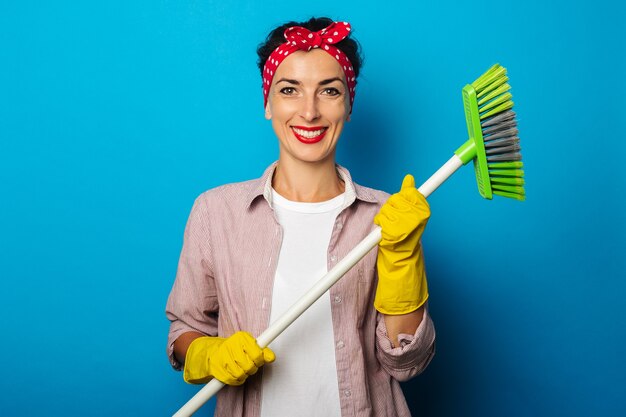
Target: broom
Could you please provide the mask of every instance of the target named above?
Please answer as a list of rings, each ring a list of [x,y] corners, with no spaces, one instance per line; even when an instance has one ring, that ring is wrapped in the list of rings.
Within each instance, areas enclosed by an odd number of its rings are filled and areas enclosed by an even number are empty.
[[[519,200],[525,200],[523,164],[521,158],[517,125],[515,118],[506,69],[496,64],[474,82],[463,87],[463,98],[469,138],[442,167],[419,188],[420,193],[427,197],[461,167],[473,160],[479,192],[485,199],[492,199],[494,194]],[[349,270],[355,265],[381,241],[381,227],[375,226],[374,230],[353,249],[288,310],[265,330],[257,339],[258,345],[262,348],[266,347],[290,325]],[[220,381],[214,378],[175,413],[174,417],[190,416],[225,385]]]

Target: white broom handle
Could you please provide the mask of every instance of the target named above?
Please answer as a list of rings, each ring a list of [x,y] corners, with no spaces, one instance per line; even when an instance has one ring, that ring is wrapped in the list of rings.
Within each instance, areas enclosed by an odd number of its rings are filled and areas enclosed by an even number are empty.
[[[424,197],[428,197],[431,194],[453,174],[458,169],[463,166],[463,163],[459,157],[455,154],[441,167],[425,182],[417,189]]]
[[[312,288],[299,299],[281,316],[276,320],[256,339],[259,346],[265,348],[326,292],[347,272],[353,267],[381,241],[381,228],[377,225],[373,230],[324,276],[314,284]],[[174,414],[174,417],[189,417],[224,386],[222,382],[214,378],[208,383]],[[433,192],[457,170],[462,166],[461,160],[455,155],[436,172],[418,189],[423,196],[427,197]]]

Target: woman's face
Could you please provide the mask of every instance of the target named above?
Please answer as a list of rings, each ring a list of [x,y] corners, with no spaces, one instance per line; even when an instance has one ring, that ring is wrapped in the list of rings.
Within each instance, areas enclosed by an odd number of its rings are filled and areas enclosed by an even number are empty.
[[[298,51],[284,59],[274,74],[266,108],[265,117],[271,120],[273,128],[279,140],[281,158],[292,158],[299,161],[312,162],[324,161],[330,158],[334,159],[336,146],[345,122],[349,120],[350,108],[348,92],[344,73],[339,63],[325,51],[314,49],[308,52]]]

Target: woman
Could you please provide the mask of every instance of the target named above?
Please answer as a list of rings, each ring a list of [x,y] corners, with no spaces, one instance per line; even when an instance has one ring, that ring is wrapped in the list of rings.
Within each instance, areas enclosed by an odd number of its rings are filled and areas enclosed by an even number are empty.
[[[356,41],[350,38],[350,24],[315,17],[304,23],[291,22],[274,29],[258,50],[265,104],[265,117],[270,120],[279,142],[279,159],[257,180],[225,185],[205,192],[196,200],[187,225],[176,279],[165,310],[171,322],[168,347],[171,364],[177,369],[184,368],[184,381],[203,384],[214,377],[229,385],[218,394],[216,416],[410,416],[398,381],[406,380],[423,371],[434,354],[434,327],[425,307],[428,296],[420,239],[430,213],[424,197],[416,190],[412,176],[405,177],[400,192],[392,196],[353,183],[348,171],[335,163],[336,146],[346,122],[350,120],[356,84],[361,62]],[[369,253],[268,348],[260,349],[253,336],[258,335],[371,231],[373,221],[381,227],[383,238],[377,250]]]

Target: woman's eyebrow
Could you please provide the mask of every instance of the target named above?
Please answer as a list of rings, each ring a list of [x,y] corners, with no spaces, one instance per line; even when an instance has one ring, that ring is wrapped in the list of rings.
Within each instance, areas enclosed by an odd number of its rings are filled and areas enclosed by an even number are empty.
[[[338,81],[342,83],[343,85],[343,80],[339,77],[335,77],[331,78],[320,81],[318,85],[322,86],[327,85],[333,82]],[[277,84],[283,82],[284,82],[295,85],[300,85],[301,83],[300,81],[293,79],[281,78],[275,83]]]
[[[285,82],[296,85],[300,85],[300,83],[298,80],[292,79],[281,78],[275,83],[277,84],[281,82]]]
[[[319,84],[321,86],[327,85],[333,82],[338,81],[342,83],[343,85],[343,80],[339,77],[336,77],[332,78],[320,81]]]

